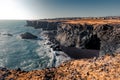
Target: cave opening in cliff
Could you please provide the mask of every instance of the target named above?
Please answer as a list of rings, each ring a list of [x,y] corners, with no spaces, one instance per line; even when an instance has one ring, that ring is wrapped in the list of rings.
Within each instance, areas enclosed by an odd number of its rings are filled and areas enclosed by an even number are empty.
[[[100,40],[97,35],[92,35],[90,39],[85,46],[86,49],[99,50],[100,50]]]

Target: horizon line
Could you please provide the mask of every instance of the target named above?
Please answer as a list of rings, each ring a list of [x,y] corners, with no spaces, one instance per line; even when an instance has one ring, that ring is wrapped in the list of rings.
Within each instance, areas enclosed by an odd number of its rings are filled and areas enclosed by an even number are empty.
[[[67,18],[91,18],[104,17],[120,17],[120,16],[79,16],[81,17],[76,16],[74,17],[55,17],[43,18],[35,18],[31,19],[33,18],[29,19],[25,18],[27,19],[0,19],[1,20],[35,20],[48,19],[54,19]]]

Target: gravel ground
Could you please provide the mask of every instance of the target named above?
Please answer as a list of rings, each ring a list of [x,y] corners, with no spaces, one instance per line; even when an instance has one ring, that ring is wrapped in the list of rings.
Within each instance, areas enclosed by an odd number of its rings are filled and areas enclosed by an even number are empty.
[[[65,62],[58,67],[56,68],[52,68],[40,70],[26,71],[21,71],[20,69],[14,70],[9,70],[6,68],[0,68],[0,80],[120,80],[120,54],[116,54],[111,56],[109,55],[107,55],[103,57],[88,59],[83,59],[73,60],[66,62]]]

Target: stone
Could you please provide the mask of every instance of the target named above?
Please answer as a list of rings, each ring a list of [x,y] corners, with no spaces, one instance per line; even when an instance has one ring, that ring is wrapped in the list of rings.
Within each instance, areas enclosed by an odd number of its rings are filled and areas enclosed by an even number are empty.
[[[37,39],[38,37],[28,32],[27,32],[25,33],[24,33],[20,35],[22,39]]]
[[[100,52],[100,56],[110,53],[108,54],[114,54],[116,52],[120,52],[120,25],[118,18],[116,18],[118,21],[116,23],[116,20],[110,20],[108,19],[113,19],[109,17],[101,18],[91,18],[87,20],[87,18],[84,19],[86,19],[85,22],[83,17],[83,21],[82,23],[82,19],[78,20],[79,21],[74,21],[76,19],[72,18],[73,19],[65,18],[59,19],[47,20],[39,20],[35,22],[35,21],[28,22],[26,23],[36,28],[43,28],[41,29],[49,31],[48,34],[46,34],[50,41],[54,44],[59,44],[60,46],[77,48],[82,49],[86,49],[99,50]],[[72,20],[74,20],[73,21],[69,21]],[[106,21],[103,20],[105,19]],[[51,32],[54,31],[56,32]],[[99,19],[101,20],[98,20]]]

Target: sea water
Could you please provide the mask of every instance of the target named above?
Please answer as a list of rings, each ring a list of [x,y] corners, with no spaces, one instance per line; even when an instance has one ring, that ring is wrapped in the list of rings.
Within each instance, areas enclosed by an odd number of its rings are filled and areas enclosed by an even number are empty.
[[[35,29],[32,27],[28,27],[24,25],[26,25],[26,21],[22,20],[1,20],[0,23],[0,67],[5,67],[10,69],[14,69],[21,68],[23,70],[30,70],[41,69],[49,67],[53,67],[58,65],[63,62],[70,59],[69,57],[65,58],[66,57],[62,56],[63,52],[62,54],[61,52],[61,56],[56,56],[56,52],[51,49],[48,45],[45,45],[45,43],[47,40],[41,35],[42,31],[41,29]],[[21,40],[20,34],[26,33],[24,32],[29,32],[33,34],[38,36],[39,38],[38,40],[22,39]],[[11,35],[8,35],[9,34]]]

